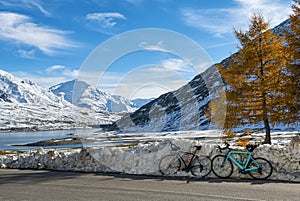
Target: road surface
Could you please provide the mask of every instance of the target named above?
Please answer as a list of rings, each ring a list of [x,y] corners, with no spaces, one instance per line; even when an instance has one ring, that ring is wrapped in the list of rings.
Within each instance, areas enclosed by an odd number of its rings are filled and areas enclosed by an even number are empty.
[[[48,171],[26,170],[0,169],[0,201],[8,201],[12,200],[25,201],[37,201],[41,200],[46,201],[62,200],[65,201],[70,200],[75,201],[79,200],[90,201],[94,200],[101,201],[133,201],[137,200],[164,201],[187,201],[191,200],[204,201],[221,201],[232,200],[243,201],[247,200],[252,201],[259,201],[263,200],[272,201],[300,201],[300,183],[267,182],[250,180],[236,180],[202,179],[192,180],[188,183],[186,179],[167,179],[163,177],[155,177],[97,173],[54,172]]]

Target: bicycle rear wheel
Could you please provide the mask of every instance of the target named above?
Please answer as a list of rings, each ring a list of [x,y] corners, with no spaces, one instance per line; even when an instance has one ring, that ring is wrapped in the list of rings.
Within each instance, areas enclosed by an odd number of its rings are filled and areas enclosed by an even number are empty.
[[[224,155],[216,155],[212,160],[212,170],[215,175],[220,178],[227,178],[231,176],[233,172],[233,165],[231,161],[229,160],[227,160],[223,165],[223,163],[226,158],[226,156]]]
[[[258,158],[254,158],[254,160],[251,160],[250,164],[249,162],[249,168],[254,167],[258,167],[258,169],[257,171],[253,171],[249,172],[249,175],[254,178],[256,179],[260,179],[262,180],[266,179],[270,177],[273,171],[273,168],[270,162],[266,159],[259,157]]]
[[[180,170],[181,164],[181,163],[177,155],[178,154],[170,154],[165,156],[160,160],[159,165],[159,171],[160,171],[162,175],[166,176],[170,176],[174,175]]]
[[[195,176],[203,178],[208,175],[211,171],[211,160],[209,156],[196,156],[192,162],[191,167],[191,173]]]

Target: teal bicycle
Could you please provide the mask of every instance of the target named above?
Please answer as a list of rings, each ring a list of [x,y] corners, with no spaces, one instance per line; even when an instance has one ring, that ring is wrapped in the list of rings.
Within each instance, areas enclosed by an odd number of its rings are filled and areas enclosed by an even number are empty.
[[[229,148],[230,145],[225,141],[225,147],[218,146],[219,151],[222,153],[222,150],[228,150],[227,154],[223,155],[216,155],[212,160],[212,170],[215,175],[220,178],[229,178],[232,174],[234,169],[233,164],[235,164],[238,168],[240,173],[245,174],[249,174],[252,178],[264,180],[270,177],[273,171],[272,165],[267,159],[259,157],[254,158],[252,151],[258,146],[251,145],[247,145],[246,148],[249,151],[240,151]]]

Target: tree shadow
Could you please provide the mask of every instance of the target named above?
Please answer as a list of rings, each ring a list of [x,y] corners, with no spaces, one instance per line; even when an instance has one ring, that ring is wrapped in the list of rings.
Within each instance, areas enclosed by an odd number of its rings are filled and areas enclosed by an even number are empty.
[[[145,175],[125,174],[112,172],[108,173],[106,172],[102,172],[104,173],[95,173],[96,176],[108,176],[112,177],[109,179],[118,178],[119,178],[131,180],[147,180],[147,179],[159,181],[182,181],[188,183],[195,182],[216,183],[225,183],[223,184],[230,183],[248,183],[252,185],[261,185],[271,183],[279,183],[296,184],[300,184],[300,182],[294,181],[288,181],[268,180],[258,180],[252,179],[236,178],[232,178],[224,179],[208,177],[204,178],[191,177],[175,176],[169,176],[171,177],[156,175]]]
[[[49,181],[61,180],[72,179],[79,176],[81,175],[75,172],[63,172],[46,170],[42,170],[14,169],[1,169],[0,172],[0,186],[6,184],[34,184]]]

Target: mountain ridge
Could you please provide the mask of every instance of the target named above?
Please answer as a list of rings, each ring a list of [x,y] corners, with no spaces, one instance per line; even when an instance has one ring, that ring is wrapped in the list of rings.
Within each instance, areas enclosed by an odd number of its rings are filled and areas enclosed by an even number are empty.
[[[63,96],[66,101],[80,107],[87,108],[97,111],[102,110],[106,110],[112,112],[133,112],[141,106],[149,101],[148,99],[139,99],[135,101],[127,99],[121,96],[109,94],[98,89],[85,82],[78,80],[65,81],[67,82],[60,83],[49,88],[49,90],[58,96]],[[77,90],[75,94],[73,89]]]
[[[67,129],[77,127],[89,127],[87,126],[111,123],[121,117],[121,115],[111,113],[107,111],[94,111],[84,108],[80,108],[68,102],[61,97],[57,96],[47,89],[40,86],[31,81],[18,78],[7,72],[0,69],[0,111],[1,115],[0,120],[0,131],[15,130],[40,130],[63,129]]]
[[[177,90],[162,95],[156,99],[138,109],[133,113],[125,116],[115,122],[111,127],[111,129],[118,129],[124,131],[138,132],[139,131],[146,131],[150,132],[155,131],[173,131],[180,130],[199,129],[201,130],[215,127],[205,116],[205,112],[211,100],[218,96],[218,88],[222,87],[219,81],[216,66],[217,64],[221,64],[227,67],[233,59],[233,55],[238,54],[237,52],[219,62],[211,66],[202,73],[197,75],[188,83]],[[176,100],[176,97],[185,96],[185,90],[192,88],[194,94],[193,98],[197,101],[188,107],[188,100],[180,101]],[[289,18],[272,29],[273,32],[278,35],[283,36],[285,30],[289,31],[288,27],[290,23]],[[212,84],[204,82],[208,80],[213,83]],[[220,80],[223,80],[222,76]]]

